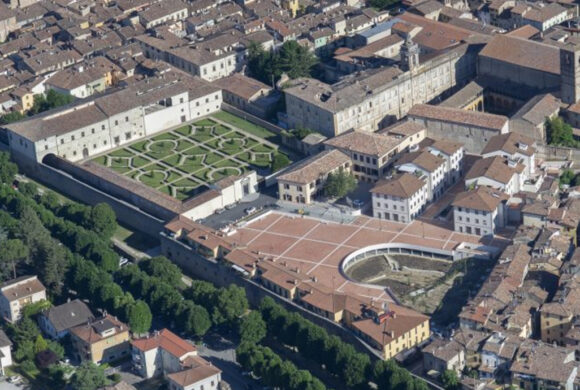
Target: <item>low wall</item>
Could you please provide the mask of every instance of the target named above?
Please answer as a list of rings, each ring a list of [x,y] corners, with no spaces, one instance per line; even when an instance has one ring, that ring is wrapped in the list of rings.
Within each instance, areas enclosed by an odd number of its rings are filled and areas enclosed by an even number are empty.
[[[544,160],[553,160],[560,161],[562,160],[573,161],[580,164],[580,149],[564,147],[544,145],[538,145],[536,148],[536,156]]]
[[[247,112],[239,109],[226,103],[222,103],[222,109],[227,112],[240,117],[252,123],[263,127],[279,135],[285,130],[273,124],[272,123],[262,119]]]

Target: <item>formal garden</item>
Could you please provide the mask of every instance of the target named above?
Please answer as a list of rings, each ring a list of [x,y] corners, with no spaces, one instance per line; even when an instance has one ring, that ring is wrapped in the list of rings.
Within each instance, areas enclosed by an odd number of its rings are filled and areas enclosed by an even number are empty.
[[[241,175],[251,170],[256,170],[259,175],[267,175],[282,168],[290,163],[290,159],[283,153],[278,150],[278,146],[266,139],[273,139],[275,135],[267,130],[224,112],[216,114],[216,118],[207,118],[129,145],[92,160],[110,168],[120,174],[128,176],[160,191],[182,200],[195,195],[206,186],[226,177]]]

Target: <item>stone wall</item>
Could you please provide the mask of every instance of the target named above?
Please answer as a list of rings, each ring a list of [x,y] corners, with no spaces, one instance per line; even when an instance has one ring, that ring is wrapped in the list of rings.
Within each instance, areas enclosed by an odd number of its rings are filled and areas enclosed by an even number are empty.
[[[326,329],[329,334],[339,336],[345,341],[350,343],[361,352],[369,353],[374,361],[380,359],[380,351],[373,348],[357,337],[349,330],[340,325],[314,313],[293,302],[278,295],[252,280],[246,279],[237,272],[223,263],[202,257],[186,244],[169,237],[165,233],[160,233],[162,253],[180,267],[184,273],[194,278],[206,280],[220,287],[235,284],[244,288],[250,303],[254,307],[258,306],[264,297],[268,296],[273,298],[287,309],[293,311],[297,311],[308,320]]]
[[[19,164],[20,170],[30,177],[53,188],[69,197],[84,203],[93,205],[99,203],[107,203],[112,207],[116,214],[119,221],[128,226],[156,238],[163,228],[165,221],[148,214],[141,209],[119,199],[91,186],[84,182],[75,178],[65,172],[44,164],[38,164],[34,167],[24,164]]]
[[[237,108],[226,103],[222,103],[222,110],[242,118],[256,125],[261,126],[279,135],[285,130],[273,124],[249,113],[241,110]]]
[[[576,163],[576,164],[580,164],[580,149],[571,148],[565,147],[552,146],[544,145],[538,145],[536,148],[536,157],[548,161],[563,161],[561,160],[572,161]]]

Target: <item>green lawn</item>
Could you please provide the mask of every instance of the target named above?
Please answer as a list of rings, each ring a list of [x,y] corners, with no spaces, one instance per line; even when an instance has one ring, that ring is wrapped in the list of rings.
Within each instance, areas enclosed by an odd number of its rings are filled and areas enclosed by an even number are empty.
[[[108,165],[115,171],[137,180],[166,194],[182,199],[190,197],[200,185],[205,185],[228,176],[248,171],[253,167],[269,168],[273,154],[277,152],[277,148],[265,144],[260,140],[277,138],[276,134],[260,126],[255,125],[246,120],[225,112],[214,114],[224,125],[211,118],[199,120],[191,125],[185,125],[179,128],[156,135],[149,139],[138,141],[124,148],[113,151],[106,156],[97,157],[94,161],[103,165]]]
[[[149,141],[148,140],[144,140],[130,145],[130,149],[131,148],[139,152],[143,152],[146,150],[146,146]]]
[[[181,128],[174,130],[179,134],[185,136],[189,136],[191,133],[191,126],[189,125],[185,125],[187,126],[179,127]]]
[[[188,178],[186,178],[173,183],[174,186],[181,187],[188,187],[195,188],[199,186],[200,184],[197,182]]]
[[[106,165],[107,160],[107,156],[100,156],[92,160],[95,162],[102,165]]]
[[[194,123],[194,125],[199,126],[212,126],[216,125],[216,122],[210,119],[205,118]]]
[[[110,156],[115,157],[130,157],[134,156],[134,153],[127,149],[119,149],[109,153]]]
[[[174,140],[178,138],[179,137],[170,133],[163,133],[152,138],[153,141],[172,140]]]
[[[149,171],[139,176],[139,180],[145,184],[152,187],[158,187],[165,182],[165,179],[166,175],[164,172],[156,171]]]
[[[132,159],[132,165],[134,168],[138,168],[146,165],[151,163],[152,161],[149,160],[140,156],[137,156]]]
[[[211,152],[207,154],[204,161],[206,165],[212,165],[218,162],[219,161],[223,160],[224,157],[215,153],[211,153]]]
[[[248,121],[231,114],[224,111],[220,111],[211,115],[215,118],[239,128],[261,138],[268,139],[272,139],[277,137],[276,134],[260,126],[254,124]]]

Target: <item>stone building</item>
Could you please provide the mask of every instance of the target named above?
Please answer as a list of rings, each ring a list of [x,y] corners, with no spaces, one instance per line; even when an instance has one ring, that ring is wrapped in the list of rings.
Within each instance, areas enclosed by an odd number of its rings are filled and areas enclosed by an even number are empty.
[[[374,131],[406,115],[413,105],[430,101],[459,85],[463,84],[475,76],[475,54],[468,44],[462,44],[438,56],[419,57],[417,48],[409,38],[401,49],[401,56],[404,60],[401,68],[390,67],[363,71],[360,75],[351,75],[332,85],[313,79],[304,78],[293,81],[291,87],[285,89],[287,121],[290,127],[307,127],[330,137],[338,135],[352,129],[364,131]]]

